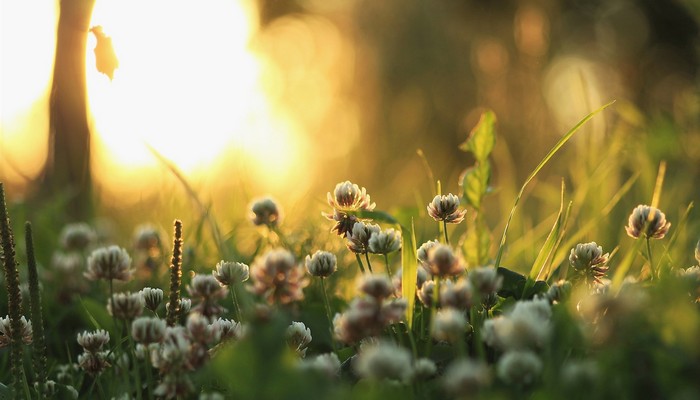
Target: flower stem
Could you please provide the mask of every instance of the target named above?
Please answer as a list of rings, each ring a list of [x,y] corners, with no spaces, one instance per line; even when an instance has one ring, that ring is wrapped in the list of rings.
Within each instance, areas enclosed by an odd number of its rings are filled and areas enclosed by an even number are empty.
[[[373,272],[371,264],[369,257],[369,253],[368,252],[364,252],[367,263],[368,268],[370,273],[373,274]]]
[[[389,279],[392,279],[393,274],[391,270],[391,267],[389,261],[388,255],[386,252],[384,255],[386,266],[386,271],[388,275]]]
[[[359,254],[355,253],[358,264],[362,274],[365,274],[365,270],[360,256]]]
[[[653,262],[651,247],[650,242],[650,238],[646,236],[646,247],[648,260],[649,262],[652,279],[657,279],[659,278],[658,273],[659,272],[655,270]]]
[[[235,283],[230,286],[231,295],[235,310],[236,310],[236,317],[238,318],[238,322],[242,322],[243,317],[239,303],[237,297],[235,289]]]
[[[436,316],[439,299],[440,283],[440,278],[436,276],[435,285],[433,288],[431,308],[430,321],[428,332],[428,345],[425,357],[430,357],[433,342],[432,335],[432,328],[434,324]]]
[[[327,318],[329,323],[329,329],[331,336],[331,344],[334,351],[336,350],[335,340],[333,333],[333,325],[332,314],[329,300],[327,294],[325,283],[325,278],[321,276],[321,285],[326,311]]]
[[[443,221],[443,229],[445,240],[445,244],[448,245],[449,245],[449,239],[447,229],[447,223],[444,219]]]
[[[476,354],[477,354],[479,360],[485,361],[485,355],[484,348],[481,342],[481,332],[478,315],[477,306],[473,305],[470,311],[470,317],[469,319],[473,329],[472,344]]]

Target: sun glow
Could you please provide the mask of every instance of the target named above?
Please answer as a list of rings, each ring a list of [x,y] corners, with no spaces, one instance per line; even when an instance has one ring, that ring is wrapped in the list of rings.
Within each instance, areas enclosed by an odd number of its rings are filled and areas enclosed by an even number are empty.
[[[112,41],[120,63],[113,80],[97,72],[93,50],[97,40],[91,35],[88,44],[88,94],[94,129],[100,137],[95,167],[98,174],[107,172],[113,180],[121,180],[113,175],[117,166],[127,180],[142,172],[144,167],[155,167],[158,162],[150,151],[149,146],[188,173],[197,175],[228,154],[246,154],[247,162],[253,161],[265,165],[264,172],[271,176],[288,170],[294,150],[299,143],[292,138],[289,124],[274,116],[262,89],[259,62],[248,49],[248,43],[255,28],[250,21],[255,21],[254,10],[243,7],[253,2],[227,1],[187,2],[160,0],[156,1],[97,1],[93,13],[92,25],[101,25]]]

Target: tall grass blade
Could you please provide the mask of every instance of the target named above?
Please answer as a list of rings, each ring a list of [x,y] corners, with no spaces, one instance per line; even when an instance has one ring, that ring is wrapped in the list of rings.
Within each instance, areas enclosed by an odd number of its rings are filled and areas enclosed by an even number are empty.
[[[410,228],[401,226],[402,234],[402,247],[401,251],[402,269],[402,297],[407,301],[406,318],[407,323],[410,331],[412,327],[416,293],[417,285],[417,271],[418,265],[416,240],[413,220],[412,218]]]

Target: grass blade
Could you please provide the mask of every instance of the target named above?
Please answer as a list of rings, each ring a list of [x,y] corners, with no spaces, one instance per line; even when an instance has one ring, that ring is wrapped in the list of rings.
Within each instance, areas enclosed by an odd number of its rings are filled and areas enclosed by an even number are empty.
[[[417,271],[418,265],[416,240],[413,219],[409,228],[401,226],[402,234],[402,247],[401,251],[402,269],[402,296],[407,302],[406,319],[410,331],[412,327],[413,317],[417,284]]]

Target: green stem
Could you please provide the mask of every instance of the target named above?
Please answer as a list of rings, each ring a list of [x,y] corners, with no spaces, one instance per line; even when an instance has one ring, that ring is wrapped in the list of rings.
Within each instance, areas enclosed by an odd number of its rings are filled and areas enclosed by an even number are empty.
[[[384,256],[386,265],[386,269],[389,279],[391,280],[393,276],[393,273],[392,273],[389,261],[388,254],[385,253]]]
[[[115,331],[116,332],[118,332],[118,327],[116,318],[114,314],[115,314],[114,301],[113,280],[114,279],[109,279],[108,281],[109,283],[110,297],[109,304],[110,302],[111,314],[113,323]]]
[[[128,324],[126,320],[124,322],[124,326],[126,330],[126,335],[128,339],[129,345],[129,353],[131,357],[131,361],[133,362],[135,375],[135,379],[137,387],[137,396],[138,400],[142,400],[142,389],[143,389],[141,381],[140,368],[138,368],[138,364],[136,361],[135,346],[132,338],[128,330]]]
[[[239,303],[237,297],[235,289],[235,283],[231,285],[230,284],[230,288],[232,299],[236,313],[237,321],[242,323],[243,317]]]
[[[368,252],[364,252],[367,263],[368,268],[370,273],[373,274],[373,272],[371,264],[369,257],[369,253]]]
[[[485,355],[484,348],[481,342],[480,327],[478,315],[477,306],[473,305],[470,311],[470,317],[469,319],[472,326],[473,330],[472,342],[474,350],[477,355],[479,360],[485,361]]]
[[[658,273],[659,272],[655,270],[653,262],[651,247],[650,242],[650,238],[646,236],[646,247],[648,260],[649,262],[652,279],[657,279],[659,278]]]
[[[447,229],[447,224],[446,220],[443,220],[443,229],[445,241],[446,246],[447,245],[449,245],[449,239]]]
[[[365,274],[365,270],[360,256],[358,253],[355,253],[358,264],[362,274]]]
[[[326,313],[329,325],[329,329],[331,337],[331,344],[335,353],[336,347],[334,335],[333,322],[331,309],[325,285],[325,278],[321,276],[321,284],[323,295],[326,311]]]
[[[436,276],[435,285],[433,288],[430,319],[430,323],[428,335],[428,345],[426,355],[426,357],[430,357],[433,342],[432,335],[432,328],[434,324],[437,312],[437,308],[439,300],[440,278]]]

